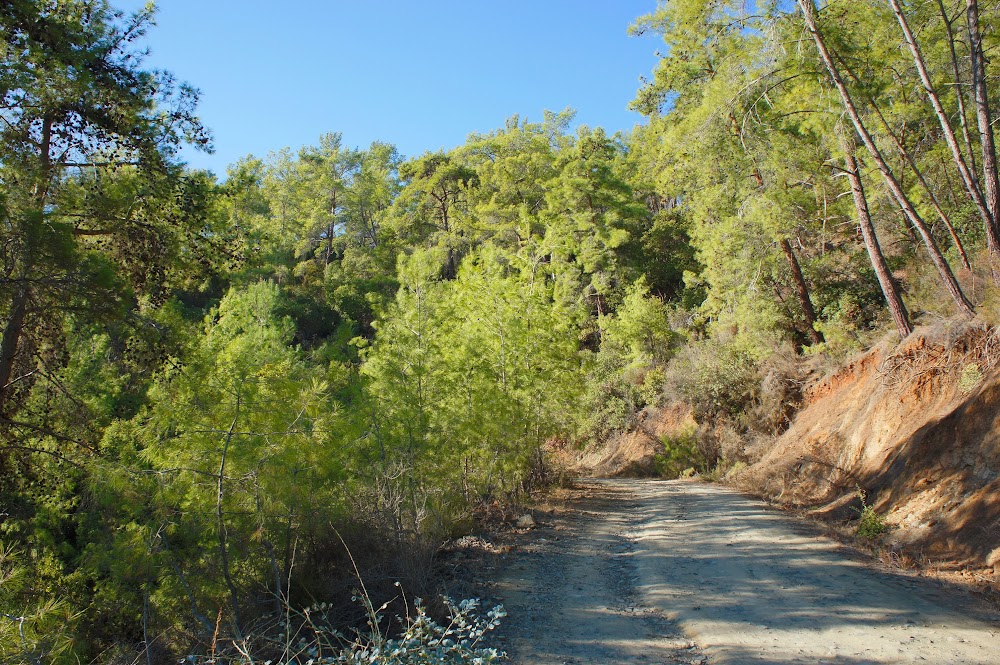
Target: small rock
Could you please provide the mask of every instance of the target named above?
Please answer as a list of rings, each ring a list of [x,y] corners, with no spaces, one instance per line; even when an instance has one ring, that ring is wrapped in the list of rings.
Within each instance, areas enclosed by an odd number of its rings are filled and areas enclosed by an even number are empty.
[[[516,522],[516,527],[519,528],[529,529],[535,527],[536,523],[533,517],[529,514],[525,514],[518,518]]]

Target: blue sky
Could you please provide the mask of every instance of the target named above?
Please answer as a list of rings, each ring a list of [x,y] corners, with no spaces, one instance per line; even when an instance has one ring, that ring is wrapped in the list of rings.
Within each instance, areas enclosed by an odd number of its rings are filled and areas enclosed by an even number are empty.
[[[167,69],[201,90],[200,116],[213,132],[216,154],[183,153],[189,164],[224,175],[226,166],[248,153],[263,157],[271,150],[313,144],[323,132],[340,131],[347,146],[366,146],[376,139],[394,143],[407,156],[462,144],[469,133],[497,129],[511,114],[541,121],[543,110],[577,109],[577,122],[613,131],[630,129],[643,118],[626,109],[644,75],[651,75],[660,41],[653,37],[628,37],[627,28],[637,17],[655,10],[656,0],[517,0],[493,1],[304,0],[160,0],[156,24],[144,39],[151,52],[146,66]],[[127,11],[143,5],[141,0],[118,0],[112,4]]]

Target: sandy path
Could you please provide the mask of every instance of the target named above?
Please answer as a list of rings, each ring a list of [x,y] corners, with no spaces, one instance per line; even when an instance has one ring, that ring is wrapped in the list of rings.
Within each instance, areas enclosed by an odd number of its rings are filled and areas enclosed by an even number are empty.
[[[687,663],[846,663],[1000,663],[1000,622],[969,598],[920,579],[889,575],[871,570],[846,554],[838,544],[817,534],[811,526],[725,488],[696,482],[588,481],[588,498],[573,503],[568,511],[545,517],[526,545],[510,557],[496,589],[510,612],[501,636],[514,664]]]

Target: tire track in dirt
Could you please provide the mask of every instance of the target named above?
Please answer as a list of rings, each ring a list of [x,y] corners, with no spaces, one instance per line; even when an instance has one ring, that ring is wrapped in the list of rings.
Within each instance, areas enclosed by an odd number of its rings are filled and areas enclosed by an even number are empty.
[[[638,663],[655,665],[705,663],[784,665],[795,663],[951,663],[986,664],[1000,662],[1000,625],[995,614],[969,596],[926,580],[874,571],[804,521],[784,515],[727,488],[688,481],[607,480],[582,482],[583,497],[552,513],[509,555],[494,588],[509,612],[499,636],[513,663],[526,665]]]
[[[572,502],[570,510],[549,513],[536,530],[512,555],[493,591],[500,596],[509,615],[501,626],[500,639],[513,664],[538,665],[607,665],[613,663],[638,663],[656,665],[667,663],[705,663],[692,642],[658,612],[645,604],[638,587],[639,573],[634,556],[639,525],[639,507],[627,489],[587,483],[586,497]]]

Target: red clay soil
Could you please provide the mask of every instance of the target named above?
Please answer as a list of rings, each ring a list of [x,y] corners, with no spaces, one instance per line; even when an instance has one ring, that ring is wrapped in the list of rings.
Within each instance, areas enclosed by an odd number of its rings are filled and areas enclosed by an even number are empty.
[[[597,477],[648,477],[654,474],[655,457],[665,451],[660,437],[693,430],[697,427],[689,406],[679,403],[675,403],[659,408],[647,408],[638,415],[637,422],[630,430],[615,435],[603,445],[591,447],[581,453],[573,454],[565,448],[557,451],[556,462],[574,475]]]
[[[887,563],[947,574],[952,571],[980,588],[1000,589],[1000,332],[982,325],[959,324],[919,328],[900,345],[882,344],[806,388],[804,404],[785,434],[753,446],[754,462],[729,478],[739,489],[838,525],[857,518],[861,507],[858,489],[864,490],[868,504],[884,516],[890,529],[876,545]],[[659,437],[689,431],[696,426],[687,407],[677,404],[644,411],[636,428],[580,455],[558,450],[557,461],[578,476],[641,476],[653,474],[655,456],[664,450]]]
[[[995,330],[967,325],[948,328],[919,329],[897,348],[877,347],[808,389],[805,406],[797,415],[790,429],[776,440],[760,460],[737,475],[737,486],[786,506],[805,509],[818,516],[841,520],[857,516],[859,487],[867,494],[868,504],[884,515],[891,529],[884,542],[889,551],[944,570],[962,570],[985,581],[1000,578],[1000,374],[995,367],[1000,359],[1000,338]]]

